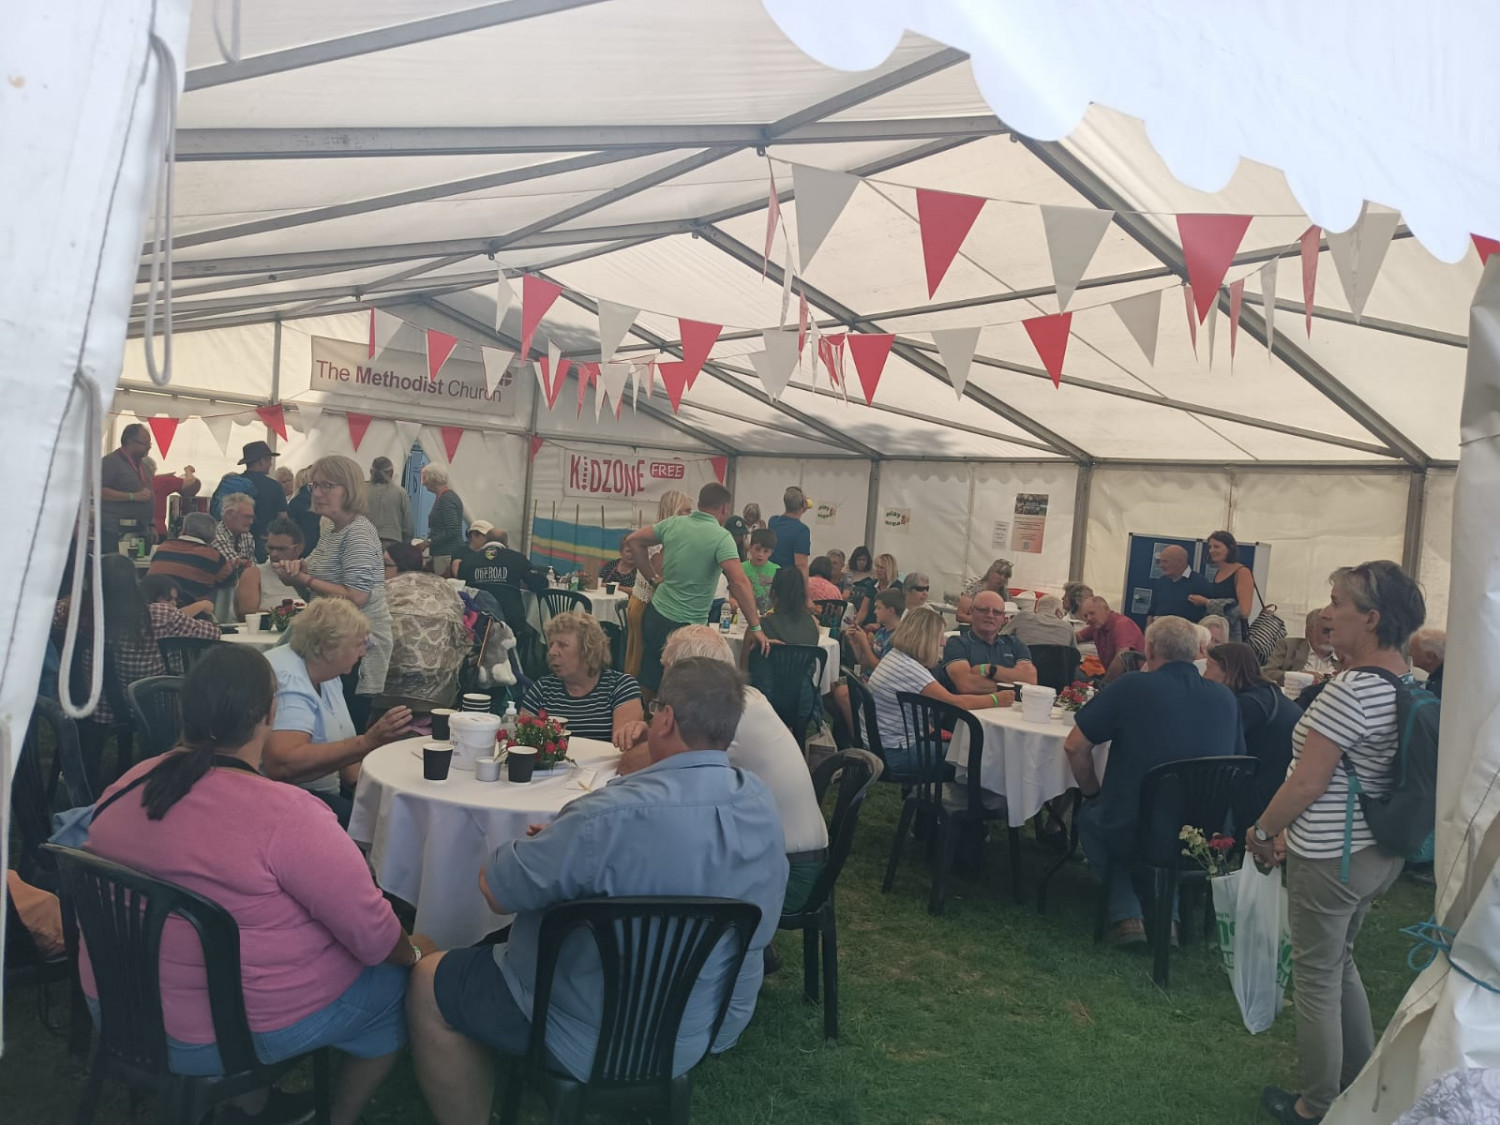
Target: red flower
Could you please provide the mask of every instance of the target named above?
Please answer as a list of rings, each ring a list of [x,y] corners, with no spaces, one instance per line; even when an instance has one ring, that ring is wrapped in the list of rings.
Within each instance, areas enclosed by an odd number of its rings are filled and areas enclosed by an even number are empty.
[[[537,719],[545,721],[548,717],[548,713],[546,709],[540,709],[536,714]]]
[[[1235,842],[1232,837],[1215,834],[1208,842],[1208,847],[1216,851],[1226,853],[1232,849]]]
[[[557,748],[556,743],[551,741],[545,743],[543,748],[546,753],[551,754],[556,752]]]

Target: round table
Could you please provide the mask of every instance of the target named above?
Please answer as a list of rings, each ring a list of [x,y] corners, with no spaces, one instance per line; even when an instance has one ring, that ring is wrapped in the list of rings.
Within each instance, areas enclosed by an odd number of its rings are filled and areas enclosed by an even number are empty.
[[[427,782],[422,775],[421,747],[427,739],[415,738],[388,744],[364,758],[348,832],[357,843],[367,846],[370,864],[380,888],[416,906],[416,931],[432,938],[441,949],[471,945],[511,920],[491,912],[478,887],[479,873],[499,846],[524,836],[528,824],[549,823],[568,802],[602,786],[615,776],[619,754],[608,742],[572,738],[569,752],[578,767],[537,774],[529,784],[513,784],[506,780],[478,782],[471,772],[454,769],[444,783]]]
[[[1062,746],[1073,727],[1056,718],[1044,723],[1027,722],[1019,706],[973,712],[981,724],[984,737],[980,771],[982,789],[1006,797],[1009,827],[1020,827],[1040,811],[1046,802],[1077,787]],[[958,766],[960,778],[965,774],[969,758],[969,732],[966,725],[957,724],[946,759]],[[1094,748],[1095,767],[1102,779],[1108,756],[1108,742]]]
[[[826,653],[826,659],[818,688],[820,696],[831,692],[841,672],[841,657],[839,640],[831,635],[828,630],[820,628],[820,646]],[[722,635],[729,644],[734,654],[736,662],[740,661],[746,633],[744,625],[736,625],[729,632]]]
[[[220,641],[247,646],[263,651],[268,651],[282,642],[285,634],[274,630],[260,631],[248,623],[241,623],[237,626],[238,632],[221,634]]]
[[[630,593],[622,589],[613,595],[608,595],[601,589],[592,590],[575,591],[588,598],[592,608],[592,615],[596,621],[624,628],[626,624],[626,616]],[[529,620],[538,616],[536,595],[532,591],[522,590],[523,600]],[[566,587],[558,586],[554,590],[566,590]]]

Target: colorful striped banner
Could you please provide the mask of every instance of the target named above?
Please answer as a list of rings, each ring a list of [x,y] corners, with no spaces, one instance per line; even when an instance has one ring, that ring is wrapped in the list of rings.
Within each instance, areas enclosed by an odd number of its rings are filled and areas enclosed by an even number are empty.
[[[533,521],[531,543],[531,562],[538,567],[552,566],[559,573],[567,573],[590,562],[598,564],[618,558],[620,540],[635,529],[629,526],[609,528],[538,517]]]

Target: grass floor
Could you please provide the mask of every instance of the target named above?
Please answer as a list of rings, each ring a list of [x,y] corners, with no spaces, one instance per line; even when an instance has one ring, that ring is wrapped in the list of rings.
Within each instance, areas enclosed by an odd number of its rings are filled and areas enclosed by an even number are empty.
[[[801,999],[799,935],[777,937],[787,967],[767,981],[753,1022],[736,1050],[697,1069],[693,1119],[708,1125],[1043,1123],[1167,1123],[1183,1125],[1268,1121],[1256,1104],[1263,1084],[1296,1085],[1293,1013],[1284,1011],[1268,1034],[1247,1034],[1216,952],[1200,943],[1173,953],[1170,991],[1154,987],[1145,949],[1113,950],[1093,945],[1091,929],[1097,885],[1080,862],[1054,879],[1048,916],[1009,900],[1005,832],[986,844],[986,865],[976,877],[956,877],[946,917],[926,914],[928,875],[921,846],[909,845],[895,886],[888,896],[878,890],[899,804],[893,787],[879,785],[866,810],[839,892],[842,1036],[835,1046],[821,1041],[821,1009]],[[0,1122],[42,1125],[69,1120],[84,1070],[67,1056],[62,1040],[39,1027],[31,989],[5,998],[6,1054],[0,1061]],[[1405,962],[1409,942],[1396,931],[1430,915],[1431,889],[1403,880],[1371,913],[1359,941],[1359,960],[1379,1029],[1389,1019],[1411,978]],[[430,1121],[408,1061],[403,1061],[364,1115],[370,1124]],[[1030,842],[1024,843],[1027,883],[1031,888],[1053,856]],[[126,1121],[125,1100],[110,1090],[97,1122]],[[540,1102],[528,1094],[525,1120],[543,1121]],[[66,1018],[65,998],[59,995],[53,1018]]]

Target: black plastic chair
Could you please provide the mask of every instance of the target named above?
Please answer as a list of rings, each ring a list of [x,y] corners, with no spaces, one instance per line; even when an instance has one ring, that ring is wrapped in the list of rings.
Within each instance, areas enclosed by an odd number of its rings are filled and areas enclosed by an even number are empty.
[[[162,637],[158,643],[169,675],[185,676],[198,661],[223,642],[215,639],[188,637]]]
[[[626,1112],[662,1111],[662,1120],[684,1125],[690,1120],[691,1070],[673,1078],[677,1038],[687,1003],[713,950],[730,935],[737,944],[717,986],[716,1013],[707,1042],[711,1046],[725,1017],[750,941],[761,919],[761,909],[750,903],[718,898],[664,897],[623,897],[566,902],[547,909],[540,926],[529,1053],[511,1060],[501,1110],[501,1125],[517,1122],[522,1087],[529,1080],[540,1087],[549,1108],[549,1122],[582,1122],[588,1113],[605,1113],[609,1120],[624,1119]],[[585,1082],[549,1067],[546,1036],[551,994],[559,954],[568,938],[578,930],[589,931],[602,966],[603,1007],[591,1074]]]
[[[1038,684],[1059,691],[1070,686],[1077,680],[1081,657],[1078,649],[1073,645],[1029,645],[1032,661],[1037,671]]]
[[[127,693],[140,742],[143,760],[163,754],[171,750],[178,744],[182,726],[180,700],[183,676],[156,676],[142,679],[128,686]]]
[[[847,609],[848,602],[841,599],[823,599],[815,601],[816,611],[816,617],[820,626],[835,629],[840,628]]]
[[[922,813],[934,830],[937,860],[929,900],[929,914],[940,915],[945,911],[948,877],[956,856],[961,832],[968,828],[977,835],[984,822],[1007,819],[1008,811],[1005,797],[983,791],[980,777],[983,748],[983,726],[971,712],[915,693],[897,692],[907,741],[917,761],[902,808],[881,892],[888,892],[893,884],[903,847],[917,813]],[[956,732],[961,725],[966,729],[969,742],[966,780],[962,784],[945,780],[950,775],[946,759],[949,743],[942,735],[946,728]],[[1016,901],[1022,902],[1020,829],[1008,827],[1012,890]]]
[[[11,810],[19,837],[19,850],[15,856],[15,866],[23,881],[53,892],[57,889],[56,870],[49,856],[42,850],[52,831],[52,813],[93,804],[93,792],[84,767],[77,724],[63,713],[60,703],[41,696],[36,700],[18,758],[11,788]],[[51,745],[51,759],[47,759],[46,743]]]
[[[807,999],[815,1003],[819,998],[819,971],[821,962],[824,996],[824,1039],[838,1039],[838,1007],[837,933],[834,892],[837,880],[850,851],[861,808],[874,781],[878,778],[883,767],[879,758],[869,751],[854,749],[838,753],[821,762],[813,776],[814,791],[821,807],[830,785],[838,779],[838,794],[828,828],[829,844],[826,861],[801,910],[781,915],[777,929],[803,931],[804,988]]]
[[[104,1080],[122,1081],[133,1091],[150,1091],[158,1095],[162,1121],[198,1125],[216,1105],[270,1085],[308,1056],[313,1061],[318,1123],[328,1125],[330,1091],[326,1048],[275,1064],[262,1064],[256,1056],[244,1006],[237,924],[222,907],[188,890],[86,852],[50,844],[45,848],[55,859],[62,877],[64,898],[76,915],[96,979],[100,1015],[99,1036],[75,1120],[84,1125],[91,1121]],[[160,950],[163,927],[172,915],[194,928],[204,955],[211,1016],[225,1074],[215,1077],[185,1077],[170,1073],[159,983]]]
[[[567,590],[556,590],[550,588],[537,594],[539,618],[545,632],[545,625],[553,617],[564,612],[576,611],[592,616],[593,612],[592,601],[585,595]]]
[[[724,598],[717,598],[712,601],[709,616],[708,623],[716,625],[720,624],[727,600]]]
[[[1222,831],[1253,784],[1259,761],[1247,756],[1220,756],[1177,760],[1150,768],[1142,779],[1133,853],[1128,863],[1130,875],[1151,878],[1148,936],[1153,952],[1153,981],[1162,988],[1168,987],[1172,903],[1180,884],[1207,883],[1207,874],[1195,861],[1182,854],[1181,828],[1191,825],[1200,829],[1206,837]],[[1108,886],[1114,870],[1113,857],[1103,872],[1094,939],[1102,942],[1107,924]]]
[[[613,623],[600,621],[599,623],[609,643],[611,667],[621,670],[624,668],[626,635],[625,627]]]
[[[768,655],[752,651],[748,667],[751,682],[764,692],[778,715],[796,739],[799,747],[806,753],[809,726],[821,712],[821,694],[819,689],[826,666],[827,652],[819,645],[772,644]]]

